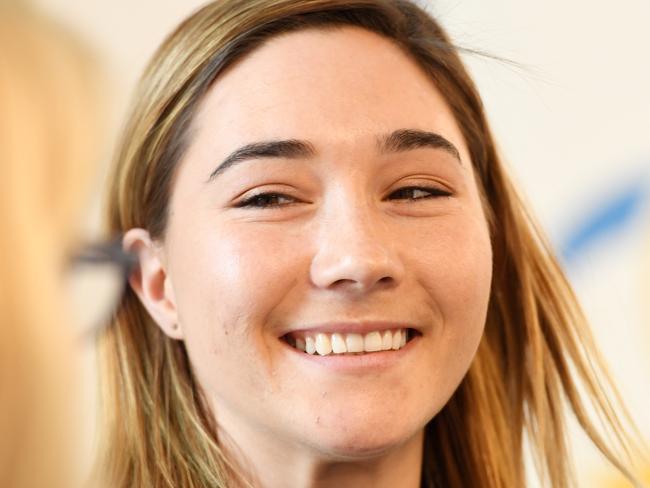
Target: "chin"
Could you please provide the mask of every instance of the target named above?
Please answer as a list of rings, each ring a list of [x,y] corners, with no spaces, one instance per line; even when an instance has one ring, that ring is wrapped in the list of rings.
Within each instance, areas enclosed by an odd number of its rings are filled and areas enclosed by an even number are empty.
[[[333,428],[324,429],[327,431],[315,434],[316,442],[314,447],[323,455],[334,461],[360,461],[380,457],[389,453],[394,449],[406,443],[411,440],[422,431],[423,426],[408,426],[398,422],[384,423],[383,428],[369,424],[354,427],[346,426],[344,422]]]

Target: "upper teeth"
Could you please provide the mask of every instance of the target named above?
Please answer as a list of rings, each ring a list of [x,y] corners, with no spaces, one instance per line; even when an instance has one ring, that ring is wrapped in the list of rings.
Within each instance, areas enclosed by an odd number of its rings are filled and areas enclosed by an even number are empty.
[[[295,337],[295,342],[290,341],[296,348],[309,354],[313,354],[317,353],[322,356],[332,354],[372,352],[387,350],[398,350],[406,344],[407,338],[407,329],[399,329],[397,330],[373,331],[364,335],[356,333],[335,333],[331,334],[325,333],[306,334],[300,337]]]

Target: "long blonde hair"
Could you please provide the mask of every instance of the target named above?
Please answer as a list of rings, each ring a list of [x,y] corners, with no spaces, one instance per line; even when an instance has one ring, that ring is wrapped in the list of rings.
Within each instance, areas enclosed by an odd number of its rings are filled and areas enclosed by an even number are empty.
[[[4,4],[0,6],[0,225],[0,407],[0,487],[44,487],[67,488],[81,485],[81,475],[77,449],[80,445],[78,383],[74,330],[65,318],[65,299],[61,287],[66,250],[72,241],[86,189],[96,161],[98,80],[88,54],[68,32],[24,6]]]
[[[617,400],[576,299],[550,249],[504,171],[490,132],[479,94],[460,60],[459,52],[435,20],[410,1],[398,0],[226,0],[210,3],[182,23],[160,47],[143,76],[116,160],[109,197],[108,216],[111,232],[122,232],[134,227],[146,228],[154,238],[164,239],[167,211],[175,168],[188,144],[188,128],[198,105],[219,74],[274,35],[309,28],[329,29],[344,25],[360,26],[392,40],[429,75],[446,99],[470,149],[490,226],[494,256],[494,275],[485,333],[472,366],[448,404],[427,424],[422,481],[428,486],[512,487],[525,485],[524,439],[527,432],[542,479],[555,488],[571,485],[571,466],[566,437],[564,405],[565,401],[586,433],[609,460],[632,480],[624,461],[627,442]],[[168,339],[153,322],[132,291],[128,291],[112,326],[101,340],[105,379],[106,441],[102,470],[110,476],[112,486],[201,487],[246,484],[221,451],[210,412],[206,409],[194,379],[183,343]],[[604,423],[607,432],[601,432],[587,412],[589,403]],[[584,389],[586,400],[577,392]]]

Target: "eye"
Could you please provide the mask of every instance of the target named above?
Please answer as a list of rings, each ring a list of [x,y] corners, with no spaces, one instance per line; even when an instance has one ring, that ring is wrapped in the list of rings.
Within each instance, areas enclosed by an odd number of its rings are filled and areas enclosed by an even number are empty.
[[[397,190],[390,195],[388,199],[407,200],[420,200],[443,197],[448,197],[453,194],[449,191],[433,187],[404,187]]]
[[[270,208],[287,206],[297,201],[292,197],[279,193],[267,192],[269,193],[261,193],[252,196],[240,202],[235,205],[236,208]]]

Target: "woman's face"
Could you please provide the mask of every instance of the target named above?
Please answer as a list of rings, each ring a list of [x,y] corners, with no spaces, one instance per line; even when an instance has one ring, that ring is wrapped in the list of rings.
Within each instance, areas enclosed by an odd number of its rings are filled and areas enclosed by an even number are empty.
[[[276,37],[227,71],[211,88],[195,116],[189,149],[178,169],[171,198],[168,230],[160,251],[167,321],[179,324],[173,335],[184,340],[194,372],[222,430],[236,441],[248,436],[341,459],[376,455],[413,438],[446,403],[468,369],[482,335],[490,289],[492,257],[488,230],[467,148],[448,106],[431,80],[390,41],[358,28],[311,30]],[[406,330],[409,341],[401,343]]]

